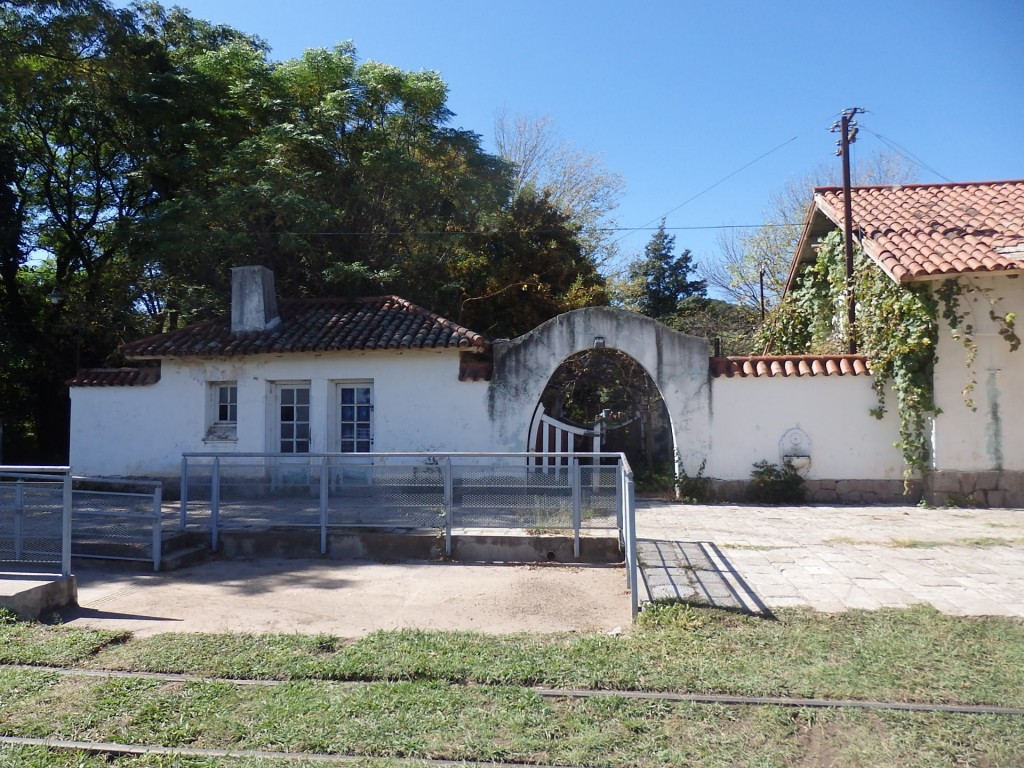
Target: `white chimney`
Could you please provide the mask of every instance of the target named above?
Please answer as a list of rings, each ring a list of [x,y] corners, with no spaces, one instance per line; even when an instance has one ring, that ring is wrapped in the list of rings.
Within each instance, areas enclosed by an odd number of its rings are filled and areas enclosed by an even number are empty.
[[[269,330],[280,323],[277,307],[274,273],[270,269],[260,266],[245,266],[231,269],[232,285],[231,318],[231,333],[242,333]]]

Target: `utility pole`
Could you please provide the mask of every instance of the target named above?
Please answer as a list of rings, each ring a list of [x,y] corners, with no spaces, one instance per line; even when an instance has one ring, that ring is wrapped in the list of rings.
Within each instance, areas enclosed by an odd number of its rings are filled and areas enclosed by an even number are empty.
[[[858,129],[856,121],[852,119],[859,113],[865,113],[863,108],[856,107],[843,110],[840,121],[833,124],[831,132],[840,132],[840,138],[836,143],[838,147],[836,154],[842,158],[844,211],[844,239],[846,263],[848,332],[848,352],[853,355],[857,352],[856,327],[856,307],[854,291],[854,263],[852,237],[851,175],[849,153],[850,144],[855,142]]]

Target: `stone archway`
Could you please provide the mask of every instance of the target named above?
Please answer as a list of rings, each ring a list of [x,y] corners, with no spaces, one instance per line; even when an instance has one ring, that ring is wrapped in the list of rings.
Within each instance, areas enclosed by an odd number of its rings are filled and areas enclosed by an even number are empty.
[[[710,451],[711,393],[707,341],[679,333],[651,319],[629,311],[605,307],[590,307],[566,313],[513,340],[495,342],[493,346],[494,370],[490,385],[488,408],[496,448],[505,451],[523,451],[532,416],[546,384],[563,360],[574,354],[603,343],[606,348],[617,349],[634,358],[649,374],[660,391],[671,419],[674,442],[683,470],[694,475]]]

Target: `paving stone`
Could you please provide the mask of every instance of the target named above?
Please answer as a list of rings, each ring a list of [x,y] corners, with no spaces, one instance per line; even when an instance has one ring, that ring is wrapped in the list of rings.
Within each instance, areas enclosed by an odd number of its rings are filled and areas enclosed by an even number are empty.
[[[691,590],[695,579],[699,591],[718,601],[735,599],[728,585],[741,589],[733,573],[720,573],[708,553],[716,541],[727,566],[769,605],[806,604],[825,611],[927,602],[949,613],[987,615],[999,608],[1003,615],[1024,615],[1024,510],[928,510],[915,507],[798,507],[684,506],[643,502],[638,510],[638,528],[643,537],[680,542],[672,558],[664,546],[653,553],[677,584]],[[993,537],[1016,539],[1011,545],[980,548],[962,546],[963,539]],[[943,542],[941,547],[917,549],[891,546],[897,540]],[[726,544],[765,547],[769,549],[728,548]]]

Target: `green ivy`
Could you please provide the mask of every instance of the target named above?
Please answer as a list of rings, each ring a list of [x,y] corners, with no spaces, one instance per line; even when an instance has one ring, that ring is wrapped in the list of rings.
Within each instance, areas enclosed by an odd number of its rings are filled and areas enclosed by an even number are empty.
[[[968,406],[974,408],[971,397],[976,380],[973,368],[978,349],[974,336],[974,324],[962,308],[964,295],[985,297],[989,304],[989,318],[998,326],[998,333],[1014,352],[1022,345],[1015,328],[1016,313],[999,311],[991,290],[976,287],[966,280],[946,280],[933,290],[924,284],[898,285],[857,248],[855,254],[856,337],[859,350],[869,359],[878,404],[871,413],[879,419],[886,413],[886,390],[891,388],[900,420],[899,438],[895,443],[904,458],[906,479],[924,473],[929,465],[929,419],[940,412],[934,401],[934,372],[940,316],[949,327],[953,338],[963,343],[968,379],[962,393]],[[818,242],[816,262],[801,273],[798,282],[760,330],[759,346],[772,354],[828,354],[845,351],[848,347],[844,242],[841,230],[835,230]]]
[[[929,455],[928,429],[930,416],[938,413],[934,400],[933,373],[937,338],[937,303],[925,286],[898,286],[858,249],[855,254],[855,293],[857,300],[857,339],[859,348],[870,362],[878,405],[871,413],[880,419],[886,411],[886,387],[892,388],[900,421],[899,438],[894,444],[901,450],[907,478],[927,470]],[[819,242],[817,261],[802,274],[796,287],[790,291],[763,328],[762,347],[774,354],[827,354],[845,351],[847,344],[845,257],[842,234],[837,229]]]
[[[869,259],[858,253],[856,258],[855,291],[857,298],[857,319],[858,349],[868,357],[872,373],[872,384],[879,403],[871,413],[881,419],[886,410],[886,387],[891,388],[899,418],[899,439],[894,443],[901,452],[905,465],[904,478],[922,474],[928,468],[930,455],[930,418],[939,413],[934,400],[934,370],[938,337],[937,302],[925,285],[901,286],[893,281]],[[842,237],[837,237],[840,255],[842,251]]]

